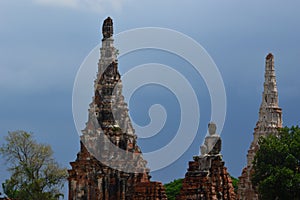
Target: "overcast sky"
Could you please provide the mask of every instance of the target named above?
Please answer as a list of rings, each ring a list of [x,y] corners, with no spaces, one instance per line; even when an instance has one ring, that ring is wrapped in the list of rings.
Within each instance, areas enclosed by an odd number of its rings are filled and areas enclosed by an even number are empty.
[[[22,129],[34,133],[39,142],[51,144],[56,158],[63,166],[70,167],[68,163],[74,160],[79,149],[79,138],[72,118],[72,91],[76,73],[85,57],[100,42],[102,21],[109,15],[114,19],[115,34],[129,29],[149,26],[168,28],[181,32],[192,38],[204,47],[218,66],[224,82],[227,96],[227,116],[221,135],[223,141],[222,152],[225,164],[232,175],[238,178],[246,162],[246,154],[252,139],[253,129],[257,120],[264,80],[264,58],[271,51],[274,55],[280,106],[283,110],[283,121],[286,126],[299,124],[300,101],[299,80],[300,52],[300,2],[296,0],[280,1],[254,0],[250,1],[232,0],[191,0],[181,1],[169,0],[159,1],[121,0],[12,0],[0,0],[0,89],[1,93],[0,106],[0,135],[2,139],[10,131]],[[152,173],[154,180],[165,182],[184,176],[189,160],[199,152],[199,147],[203,139],[200,135],[205,133],[210,118],[209,101],[209,94],[202,79],[198,77],[199,86],[194,86],[198,98],[203,98],[200,104],[201,116],[198,134],[188,151],[176,162],[164,169]],[[167,111],[172,111],[177,100],[168,100],[175,98],[167,90],[157,87],[145,87],[143,92],[137,92],[136,97],[130,100],[130,109],[133,119],[140,124],[146,123],[148,109],[151,104],[158,103],[165,105]],[[159,57],[151,51],[141,51],[120,60],[119,68],[122,74],[139,63],[158,62],[179,68],[189,77],[193,78],[193,72],[184,68],[185,62],[162,52]],[[171,132],[178,127],[178,119],[174,110],[175,117],[171,114],[164,132]],[[139,140],[142,151],[152,151],[153,141]],[[0,172],[0,183],[9,176],[1,159]],[[153,145],[158,147],[166,143],[170,138],[162,136],[163,144]]]

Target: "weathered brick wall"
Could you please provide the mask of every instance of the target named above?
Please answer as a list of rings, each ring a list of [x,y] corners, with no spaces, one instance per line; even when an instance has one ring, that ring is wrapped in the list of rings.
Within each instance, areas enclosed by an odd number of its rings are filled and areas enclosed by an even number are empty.
[[[209,156],[207,161],[212,163],[209,170],[200,170],[200,162],[201,158],[197,157],[196,156],[194,161],[190,161],[188,170],[183,181],[183,185],[179,195],[177,196],[176,200],[184,200],[191,199],[189,200],[210,199],[223,199],[232,200],[236,199],[236,195],[235,195],[233,186],[232,185],[232,181],[229,175],[220,155],[215,156]]]

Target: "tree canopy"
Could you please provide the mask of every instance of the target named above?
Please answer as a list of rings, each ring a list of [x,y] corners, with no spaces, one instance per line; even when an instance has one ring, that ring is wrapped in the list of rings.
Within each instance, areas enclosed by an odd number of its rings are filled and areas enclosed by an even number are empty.
[[[175,200],[176,198],[176,194],[177,196],[180,192],[181,186],[182,188],[182,183],[183,179],[177,179],[173,181],[164,185],[166,190],[166,195],[167,193],[168,200]]]
[[[253,165],[254,169],[254,173],[252,176],[252,181],[255,186],[258,186],[258,191],[261,199],[300,199],[300,129],[298,126],[294,127],[289,128],[286,127],[280,130],[278,136],[270,135],[266,137],[261,137],[259,140],[259,144],[260,148],[256,154]]]
[[[232,180],[232,184],[234,188],[235,193],[237,193],[238,187],[239,179],[236,178],[230,175],[230,176]]]
[[[57,162],[53,159],[53,152],[50,145],[40,144],[35,141],[32,134],[24,131],[16,131],[14,132],[9,132],[5,139],[5,143],[0,148],[0,155],[2,155],[6,161],[11,177],[2,184],[4,192],[9,198],[23,200],[56,200],[62,195],[61,190],[66,179],[67,175],[67,171],[65,168],[61,168]]]

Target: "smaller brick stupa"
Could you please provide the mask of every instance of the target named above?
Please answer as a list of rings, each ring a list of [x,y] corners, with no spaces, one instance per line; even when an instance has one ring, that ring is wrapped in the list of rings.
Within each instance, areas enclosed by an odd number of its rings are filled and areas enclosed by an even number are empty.
[[[189,162],[189,167],[184,179],[182,187],[180,193],[176,198],[178,200],[202,200],[206,199],[219,200],[235,200],[236,197],[232,183],[232,181],[226,167],[224,165],[224,161],[222,161],[222,155],[220,154],[221,148],[221,140],[220,136],[216,132],[216,125],[211,122],[208,126],[210,135],[206,136],[204,144],[201,147],[201,155],[192,157],[194,160]]]

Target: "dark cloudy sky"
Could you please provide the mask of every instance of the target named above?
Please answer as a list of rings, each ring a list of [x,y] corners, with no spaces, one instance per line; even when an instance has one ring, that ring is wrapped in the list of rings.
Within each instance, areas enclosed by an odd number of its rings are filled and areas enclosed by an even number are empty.
[[[51,144],[58,161],[64,166],[69,167],[68,163],[74,160],[79,149],[79,138],[73,121],[72,110],[72,95],[73,85],[77,71],[83,60],[94,47],[99,44],[101,38],[100,31],[103,21],[108,15],[113,18],[116,33],[134,28],[147,27],[160,27],[172,29],[183,33],[194,39],[206,49],[218,67],[223,79],[227,96],[227,112],[225,124],[221,134],[223,141],[223,157],[230,173],[235,177],[239,176],[246,161],[246,153],[252,139],[253,129],[257,120],[263,85],[265,56],[270,52],[274,54],[280,105],[283,110],[283,121],[286,126],[299,124],[300,101],[299,80],[300,52],[300,2],[296,0],[283,1],[255,0],[250,1],[230,0],[188,0],[184,1],[170,0],[159,1],[121,0],[14,0],[0,0],[0,128],[1,144],[5,135],[9,131],[22,129],[34,133],[39,142]],[[186,69],[185,63],[164,52],[155,52],[144,50],[120,59],[119,67],[122,74],[137,64],[153,62],[166,64],[177,69],[181,67],[182,73],[191,78],[200,103],[201,118],[198,134],[188,151],[176,162],[161,170],[152,173],[153,179],[165,182],[184,176],[188,161],[198,153],[210,118],[209,94],[201,77],[194,77],[193,71]],[[177,102],[173,95],[165,88],[148,86],[140,89],[130,101],[130,111],[134,121],[141,125],[146,125],[149,120],[147,115],[149,106],[158,103],[164,105],[166,110],[171,112],[162,133],[176,132],[180,118],[176,117]],[[139,143],[143,151],[150,151],[167,143],[172,135],[162,134],[159,140],[140,140]],[[9,176],[1,159],[0,172],[0,183]]]

